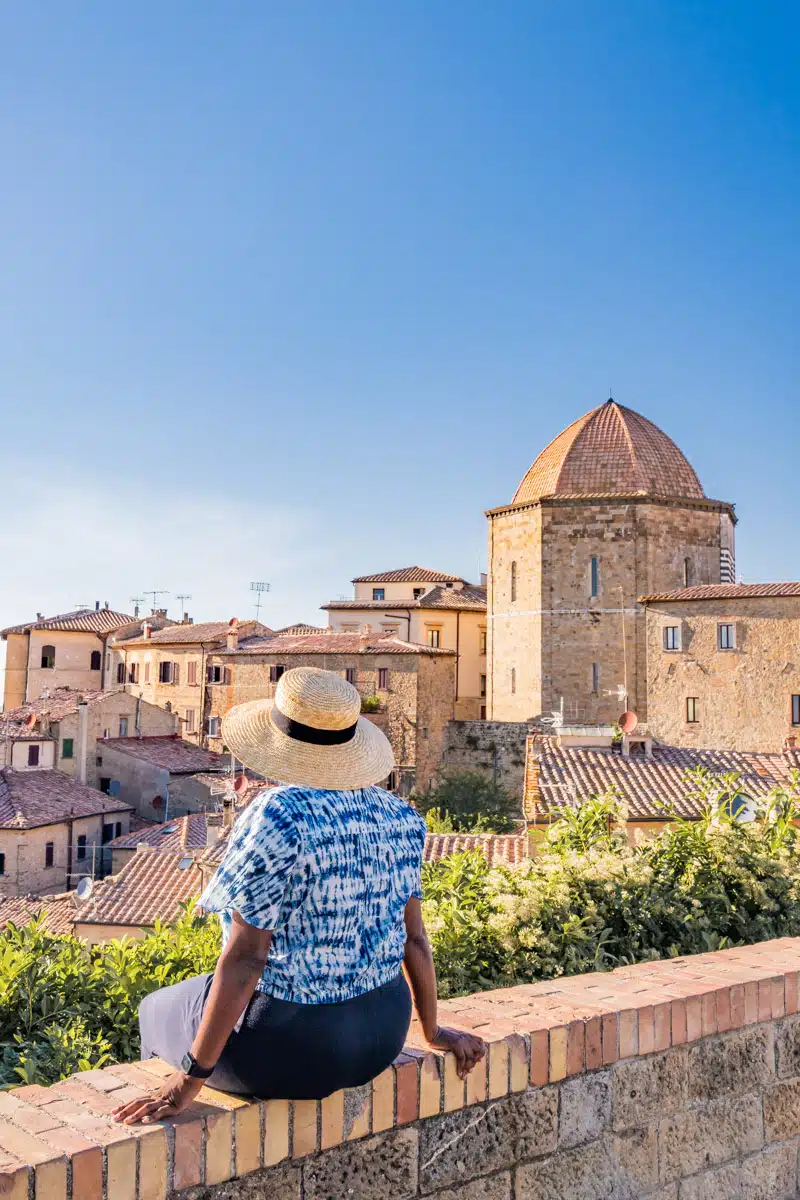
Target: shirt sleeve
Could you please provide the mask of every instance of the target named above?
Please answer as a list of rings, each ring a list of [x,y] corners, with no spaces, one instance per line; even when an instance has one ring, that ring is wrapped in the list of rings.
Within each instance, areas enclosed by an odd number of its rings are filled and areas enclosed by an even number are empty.
[[[260,929],[274,929],[277,925],[290,874],[298,856],[300,839],[292,816],[274,793],[265,795],[264,801],[254,801],[236,822],[231,834],[231,839],[223,861],[198,902],[199,907],[210,912],[238,912],[244,921]]]

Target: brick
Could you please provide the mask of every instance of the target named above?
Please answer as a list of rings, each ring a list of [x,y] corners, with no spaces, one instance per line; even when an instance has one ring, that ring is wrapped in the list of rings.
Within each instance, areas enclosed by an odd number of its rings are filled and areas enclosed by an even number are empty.
[[[777,1070],[777,1075],[781,1078],[800,1076],[800,1017],[791,1017],[780,1021],[775,1028],[775,1039]]]
[[[655,1045],[654,1011],[652,1006],[643,1006],[638,1013],[638,1054],[647,1055],[653,1053]]]
[[[705,1104],[663,1119],[659,1126],[659,1157],[662,1182],[669,1182],[720,1164],[732,1158],[761,1149],[763,1134],[760,1097],[746,1096],[709,1101]]]
[[[420,1119],[438,1115],[441,1111],[442,1099],[441,1095],[442,1089],[440,1070],[442,1061],[441,1056],[434,1053],[429,1053],[424,1056],[420,1065],[420,1090],[419,1113]]]
[[[35,1194],[38,1200],[61,1200],[67,1196],[67,1159],[63,1157],[36,1165],[34,1172],[35,1186]]]
[[[289,1102],[285,1100],[269,1100],[264,1105],[264,1127],[263,1160],[264,1166],[271,1166],[279,1163],[288,1158],[289,1154],[289,1137],[290,1117]]]
[[[488,1048],[489,1064],[489,1083],[488,1094],[490,1099],[497,1099],[507,1095],[509,1091],[509,1046],[505,1040],[491,1043]]]
[[[567,1060],[568,1030],[565,1025],[549,1030],[549,1082],[557,1082],[567,1077]]]
[[[604,1066],[608,1066],[618,1061],[619,1057],[619,1013],[603,1014],[601,1025],[602,1047],[602,1062]]]
[[[684,999],[673,1000],[671,1006],[671,1041],[672,1045],[681,1045],[686,1043],[687,1039],[686,1008],[686,1003]]]
[[[717,1028],[719,1033],[725,1033],[731,1029],[731,1005],[730,988],[720,989],[716,994],[717,1014]]]
[[[636,1010],[628,1009],[619,1012],[619,1059],[625,1059],[635,1056],[638,1051],[638,1023]]]
[[[690,996],[686,998],[686,1008],[687,1042],[693,1042],[699,1040],[703,1033],[702,1024],[702,999],[698,996]]]
[[[30,1184],[30,1169],[25,1165],[13,1166],[9,1163],[0,1172],[0,1195],[6,1200],[28,1200]],[[60,1195],[56,1200],[61,1200]],[[66,1192],[62,1193],[64,1197]]]
[[[671,1005],[668,1001],[654,1006],[654,1048],[656,1052],[668,1049],[671,1043]]]
[[[566,1065],[567,1075],[575,1075],[581,1073],[585,1068],[585,1023],[581,1021],[572,1021],[568,1027],[567,1032],[567,1061]]]
[[[787,1016],[797,1013],[798,1009],[798,972],[792,971],[785,976],[785,1007]]]
[[[303,1100],[292,1102],[292,1157],[296,1159],[316,1152],[318,1148],[318,1115],[319,1105],[317,1101]]]
[[[226,1182],[232,1177],[232,1149],[233,1117],[231,1112],[215,1112],[206,1118],[206,1153],[205,1184],[210,1185]]]
[[[585,1038],[586,1070],[594,1070],[599,1068],[603,1065],[602,1052],[601,1018],[595,1017],[586,1022]]]
[[[203,1157],[203,1130],[202,1121],[192,1121],[175,1124],[174,1161],[174,1188],[178,1190],[199,1185],[202,1181]]]
[[[520,1166],[517,1171],[517,1200],[597,1200],[601,1197],[638,1197],[651,1192],[657,1174],[657,1145],[655,1131],[642,1130],[623,1137],[618,1137],[563,1152],[546,1159]]]
[[[570,1149],[597,1139],[609,1128],[611,1120],[611,1089],[609,1072],[603,1071],[568,1079],[560,1087],[558,1138],[559,1149]]]
[[[777,1019],[783,1017],[786,1012],[784,978],[781,976],[771,979],[771,1013],[772,1019]]]
[[[772,980],[763,980],[758,982],[758,1021],[767,1021],[771,1019],[772,1015]]]
[[[409,1197],[417,1194],[418,1133],[417,1128],[409,1127],[364,1140],[345,1143],[318,1156],[303,1167],[304,1200],[332,1200],[339,1197],[350,1197],[354,1200],[386,1200],[390,1197]],[[271,1191],[264,1191],[261,1195],[272,1195]]]
[[[530,1077],[529,1055],[530,1049],[529,1039],[522,1035],[512,1034],[506,1039],[509,1053],[509,1083],[510,1091],[515,1093],[526,1090]],[[545,1054],[545,1064],[548,1059]]]
[[[322,1100],[321,1105],[320,1138],[320,1148],[324,1150],[342,1143],[344,1139],[344,1091],[339,1091]]]
[[[148,1133],[139,1138],[139,1189],[138,1200],[166,1200],[168,1192],[168,1176],[169,1158],[166,1134],[162,1128]]]
[[[394,1069],[390,1067],[372,1081],[372,1122],[373,1132],[377,1133],[394,1127],[395,1101],[395,1082]],[[450,1060],[453,1064],[454,1070],[454,1060],[452,1055],[447,1055],[445,1061]]]
[[[756,1023],[759,1019],[758,1004],[758,984],[755,982],[749,982],[744,985],[745,1001],[745,1023],[748,1024]]]
[[[488,1084],[487,1059],[485,1055],[475,1065],[466,1077],[466,1105],[472,1105],[486,1101]]]
[[[78,1152],[72,1158],[73,1196],[79,1197],[83,1200],[103,1200],[103,1160],[102,1151],[98,1148],[92,1148]]]
[[[457,1074],[455,1058],[451,1053],[444,1056],[444,1112],[451,1112],[463,1108],[465,1102],[466,1086],[465,1081],[459,1078]],[[378,1132],[378,1127],[375,1123],[374,1113],[375,1109],[375,1094],[373,1090],[373,1132]],[[380,1126],[384,1128],[388,1126]]]
[[[611,1077],[613,1128],[618,1131],[656,1122],[662,1117],[683,1107],[688,1094],[688,1069],[686,1049],[674,1048],[665,1053],[641,1059],[626,1060],[615,1067]]]
[[[763,1110],[766,1141],[770,1143],[796,1137],[800,1132],[800,1080],[790,1080],[781,1082],[765,1092],[763,1098]]]
[[[690,1100],[708,1100],[730,1095],[741,1095],[748,1092],[761,1091],[773,1080],[775,1056],[772,1027],[759,1025],[712,1039],[705,1039],[690,1047],[688,1054],[688,1092]]]
[[[418,1119],[419,1115],[419,1065],[416,1059],[395,1064],[396,1108],[396,1122],[398,1126],[407,1124]]]
[[[346,1089],[344,1103],[344,1140],[354,1140],[367,1136],[371,1131],[371,1101],[372,1097],[371,1084],[356,1088]]]
[[[743,984],[739,984],[733,986],[730,990],[730,1016],[732,1029],[741,1029],[745,1024],[745,990]]]
[[[34,1136],[18,1128],[4,1119],[0,1119],[0,1148],[27,1165],[33,1166],[60,1157],[58,1151],[42,1139]]]
[[[252,1103],[245,1108],[236,1110],[233,1117],[235,1134],[235,1176],[239,1177],[259,1169],[262,1164],[261,1106],[257,1103]]]
[[[530,1034],[530,1083],[534,1086],[543,1086],[547,1084],[550,1078],[551,1065],[550,1060],[550,1036],[547,1030],[538,1030]],[[562,1078],[566,1072],[566,1036],[564,1030],[563,1045],[563,1051],[564,1061]]]

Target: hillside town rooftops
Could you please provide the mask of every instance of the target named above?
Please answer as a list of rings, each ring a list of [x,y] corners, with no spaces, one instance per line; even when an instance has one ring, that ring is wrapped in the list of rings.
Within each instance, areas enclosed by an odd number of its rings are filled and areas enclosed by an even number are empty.
[[[432,589],[421,597],[404,599],[393,602],[366,600],[331,601],[320,607],[325,611],[368,610],[384,613],[390,617],[394,611],[401,614],[404,610],[413,609],[417,610],[440,609],[486,611],[486,587],[477,585],[466,585],[460,590],[437,587]]]
[[[30,717],[45,717],[53,721],[58,721],[69,715],[76,713],[82,701],[91,707],[107,698],[124,692],[124,688],[83,691],[66,687],[52,689],[48,694],[2,714],[2,722],[24,725]]]
[[[67,820],[130,811],[130,806],[97,790],[86,786],[58,771],[45,769],[41,770],[16,771],[10,768],[0,768],[0,828],[20,830],[61,823]]]
[[[275,631],[274,636],[295,636],[322,633],[324,633],[326,627],[316,626],[303,622],[301,622]]]
[[[640,603],[671,602],[679,601],[694,602],[706,600],[731,600],[779,597],[800,597],[800,582],[776,582],[772,583],[732,583],[700,585],[640,597]]]
[[[57,934],[72,934],[72,923],[75,912],[74,892],[66,892],[43,897],[31,895],[4,898],[0,899],[0,930],[5,929],[10,922],[19,927],[27,925],[31,920],[39,918],[50,933]]]
[[[238,630],[239,636],[248,635],[270,636],[272,632],[268,627],[254,620],[233,624],[229,621],[179,624],[153,631],[148,638],[139,634],[119,644],[129,648],[134,646],[200,644],[211,643],[224,639],[234,629]]]
[[[114,738],[106,739],[98,744],[129,756],[146,761],[173,774],[193,774],[225,769],[226,763],[224,756],[204,749],[177,736],[150,736],[140,738],[134,737]]]
[[[172,922],[180,915],[181,905],[200,893],[203,884],[200,872],[191,856],[181,851],[160,853],[153,849],[141,849],[136,851],[119,874],[110,877],[95,887],[89,899],[82,903],[75,914],[75,924],[128,926],[134,928],[147,928],[157,921]]]
[[[146,829],[139,829],[117,838],[106,844],[109,849],[136,850],[140,845],[161,851],[196,850],[204,849],[207,844],[207,818],[205,813],[191,813],[178,818],[151,825]]]
[[[431,583],[446,582],[461,583],[465,582],[461,577],[443,572],[438,572],[419,566],[411,566],[370,575],[364,575],[353,579],[352,583],[393,583],[398,582],[421,583]]]
[[[430,833],[426,835],[424,847],[424,862],[434,862],[457,853],[478,851],[484,855],[490,867],[501,866],[515,867],[530,857],[528,849],[528,839],[526,834],[434,834]]]
[[[237,650],[219,650],[217,654],[229,656],[260,654],[274,656],[326,654],[392,654],[445,656],[454,655],[455,651],[442,648],[434,648],[424,644],[407,642],[391,635],[334,632],[321,633],[316,635],[278,636],[271,638],[254,638],[240,641]]]
[[[132,622],[136,619],[129,614],[116,612],[106,608],[84,608],[51,617],[38,617],[33,621],[9,627],[0,631],[0,635],[4,640],[8,635],[28,633],[33,630],[46,630],[74,632],[108,633]]]

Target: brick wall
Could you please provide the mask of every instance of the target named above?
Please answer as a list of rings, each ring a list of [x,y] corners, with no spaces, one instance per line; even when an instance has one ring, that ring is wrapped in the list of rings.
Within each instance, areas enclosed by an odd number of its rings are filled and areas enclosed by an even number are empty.
[[[110,1109],[152,1087],[170,1069],[158,1060],[88,1072],[48,1089],[34,1086],[0,1094],[0,1193],[15,1200],[319,1200],[623,1200],[761,1200],[797,1197],[800,1136],[800,1018],[797,1014],[800,938],[466,997],[442,1003],[444,1019],[477,1030],[488,1042],[489,1056],[465,1083],[457,1079],[452,1058],[421,1050],[413,1032],[405,1053],[372,1084],[315,1102],[247,1102],[206,1088],[181,1119],[159,1125],[122,1128],[109,1121]]]
[[[531,729],[525,722],[481,721],[451,721],[447,727],[442,760],[442,766],[455,769],[482,770],[488,772],[513,795],[522,799],[527,737]]]

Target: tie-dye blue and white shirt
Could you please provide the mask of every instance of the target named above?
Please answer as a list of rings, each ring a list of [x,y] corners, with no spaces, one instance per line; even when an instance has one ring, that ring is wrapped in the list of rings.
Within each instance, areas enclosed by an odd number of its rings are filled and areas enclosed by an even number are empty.
[[[220,914],[224,944],[230,935],[232,912],[238,912],[248,925],[274,930],[270,952],[258,989],[281,999],[303,1003],[337,1002],[361,995],[393,979],[400,971],[405,949],[404,908],[410,896],[421,897],[421,870],[426,824],[407,802],[377,787],[337,792],[281,785],[259,794],[236,820],[223,861],[198,902],[201,908]]]

